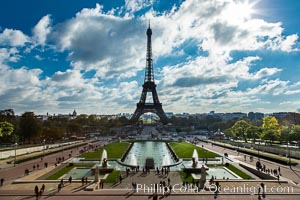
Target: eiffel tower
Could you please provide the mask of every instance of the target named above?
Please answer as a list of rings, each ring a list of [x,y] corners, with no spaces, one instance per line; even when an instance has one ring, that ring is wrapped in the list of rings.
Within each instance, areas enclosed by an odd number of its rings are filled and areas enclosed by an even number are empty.
[[[152,31],[150,27],[150,23],[149,21],[149,26],[146,33],[147,35],[147,45],[146,62],[145,77],[143,86],[143,90],[135,111],[131,119],[131,120],[136,121],[138,121],[139,117],[143,114],[149,112],[151,112],[157,114],[163,123],[167,123],[168,119],[162,107],[162,103],[160,103],[157,93],[156,89],[156,85],[154,81],[154,74],[152,56],[152,50],[151,39]],[[153,103],[146,103],[147,94],[148,92],[152,92]]]

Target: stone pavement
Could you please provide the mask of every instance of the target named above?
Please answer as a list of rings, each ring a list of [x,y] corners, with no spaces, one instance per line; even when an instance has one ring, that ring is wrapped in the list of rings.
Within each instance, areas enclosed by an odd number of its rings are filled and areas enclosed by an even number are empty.
[[[214,145],[213,146],[210,144],[201,142],[196,145],[202,146],[203,145],[206,149],[214,151],[220,153],[222,156],[226,151],[229,155],[229,157],[238,162],[245,163],[246,163],[255,167],[256,162],[258,159],[257,157],[253,157],[253,161],[250,161],[249,156],[249,155],[225,148]],[[300,172],[298,168],[291,168],[288,166],[280,164],[260,158],[261,163],[266,165],[266,168],[273,169],[278,169],[279,165],[281,169],[281,173],[283,177],[289,180],[292,180],[295,184],[299,184],[300,182]],[[244,155],[246,155],[246,161],[244,161]]]
[[[185,190],[182,186],[182,181],[178,172],[170,172],[168,177],[156,174],[152,170],[151,173],[146,175],[141,172],[129,174],[126,178],[126,172],[122,172],[122,183],[119,183],[117,179],[115,184],[105,184],[103,189],[92,191],[85,191],[84,189],[87,185],[82,186],[81,181],[74,181],[70,184],[66,183],[60,192],[57,191],[59,180],[54,181],[44,180],[36,180],[43,175],[56,167],[52,165],[47,168],[36,170],[32,172],[29,176],[21,177],[18,179],[26,182],[15,184],[6,184],[0,188],[0,200],[5,199],[5,200],[34,199],[34,188],[36,184],[40,188],[44,182],[46,189],[44,195],[39,199],[49,199],[53,200],[66,199],[98,199],[112,200],[119,199],[130,199],[134,200],[141,199],[153,199],[154,188],[153,184],[163,181],[167,182],[169,176],[173,190],[169,196],[161,196],[164,194],[163,190],[159,191],[159,199],[163,198],[176,200],[182,199],[186,200],[203,199],[248,199],[258,199],[258,187],[262,181],[265,183],[266,189],[266,199],[300,199],[300,187],[294,184],[286,183],[279,183],[276,181],[269,181],[255,180],[243,181],[219,180],[221,187],[221,192],[217,195],[213,192],[213,187],[209,190],[197,192],[192,188]],[[224,153],[224,151],[228,152],[233,159],[243,163],[243,155],[237,155],[235,151],[230,151],[226,149],[205,144],[203,144],[205,148],[211,149],[218,152]],[[282,172],[284,176],[296,180],[292,175],[289,168],[282,167]],[[138,189],[135,193],[132,189],[132,184],[133,182],[138,184]],[[266,163],[272,168],[278,165],[275,163]],[[247,164],[255,165],[255,162],[246,161]],[[207,182],[206,184],[207,188],[210,188]]]
[[[42,170],[44,168],[44,164],[47,162],[48,163],[48,167],[54,166],[57,161],[55,160],[59,157],[64,157],[66,161],[69,157],[69,153],[70,155],[72,151],[72,156],[76,156],[80,155],[80,150],[84,148],[84,146],[82,146],[78,147],[76,144],[73,149],[66,150],[62,151],[49,155],[45,156],[42,161],[41,158],[36,158],[38,159],[31,160],[17,164],[14,168],[13,164],[7,164],[6,161],[8,160],[0,160],[0,167],[1,165],[0,174],[0,178],[4,178],[4,184],[9,184],[13,181],[20,178],[24,177],[24,173],[25,169],[29,169],[30,173]],[[93,143],[93,145],[101,146],[107,142],[102,142]],[[35,152],[37,153],[33,153],[33,155],[39,154],[42,156],[43,152]],[[39,165],[39,169],[35,168],[35,170],[33,170],[33,166],[36,166]],[[89,145],[85,145],[86,148]]]
[[[93,191],[84,191],[84,189],[87,185],[82,186],[80,181],[70,183],[65,183],[64,186],[60,192],[57,191],[57,186],[60,181],[34,180],[51,169],[45,169],[34,172],[28,176],[18,180],[29,181],[25,183],[13,184],[7,184],[1,187],[0,188],[0,199],[34,199],[33,192],[36,184],[40,188],[43,183],[47,186],[44,195],[39,199],[63,199],[81,199],[79,198],[90,199],[108,199],[114,197],[110,199],[149,199],[155,190],[152,184],[162,181],[167,182],[167,179],[170,178],[173,189],[170,196],[164,197],[170,199],[201,199],[205,196],[207,199],[211,199],[215,198],[214,188],[213,187],[209,190],[197,192],[191,187],[186,188],[182,187],[182,182],[178,172],[170,172],[168,177],[156,174],[153,171],[149,174],[145,175],[141,172],[129,174],[130,176],[126,177],[125,171],[122,175],[123,177],[122,183],[109,184],[105,184],[104,189]],[[257,199],[258,187],[262,180],[242,181],[234,181],[220,180],[221,191],[217,196],[218,199],[240,199],[236,196],[249,199]],[[275,181],[264,181],[266,188],[266,194],[269,199],[279,199],[278,196],[285,195],[285,199],[297,199],[295,195],[300,195],[300,188],[291,186],[290,184],[284,183],[279,183]],[[136,192],[133,192],[132,187],[132,182],[138,183],[138,188]],[[159,190],[160,200],[164,192],[163,190]],[[206,186],[210,188],[207,182]]]

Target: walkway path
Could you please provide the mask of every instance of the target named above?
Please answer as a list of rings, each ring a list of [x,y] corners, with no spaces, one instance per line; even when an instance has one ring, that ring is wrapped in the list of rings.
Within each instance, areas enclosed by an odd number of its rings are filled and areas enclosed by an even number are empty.
[[[66,161],[69,157],[69,153],[70,154],[74,157],[78,155],[80,155],[80,150],[84,148],[84,146],[78,147],[78,146],[72,149],[66,150],[46,156],[43,159],[39,158],[32,160],[27,161],[16,165],[14,168],[13,164],[6,165],[5,160],[1,160],[0,162],[0,166],[3,167],[3,166],[6,168],[1,168],[0,173],[0,178],[4,178],[4,184],[8,184],[12,182],[12,181],[20,178],[25,176],[24,175],[25,169],[28,169],[31,173],[35,171],[38,171],[44,168],[44,164],[47,163],[49,167],[54,165],[57,161],[55,160],[60,157],[64,157]],[[106,142],[99,142],[97,143],[93,143],[93,145],[96,145],[100,146],[104,144]],[[39,169],[37,169],[37,165],[39,165]],[[34,171],[33,166],[35,166],[35,170]],[[88,145],[85,145],[86,149]]]
[[[259,159],[256,157],[252,157],[254,158],[252,162],[251,163],[249,155],[225,148],[214,145],[213,146],[210,144],[201,142],[197,144],[200,146],[202,146],[203,145],[206,149],[215,151],[223,155],[226,151],[229,155],[229,157],[239,162],[244,162],[251,165],[255,167],[256,161]],[[289,166],[283,165],[260,158],[261,163],[266,165],[266,168],[273,169],[278,169],[278,167],[280,167],[282,176],[286,178],[291,180],[297,184],[299,184],[300,182],[300,172],[297,167],[297,169],[289,168]],[[246,155],[246,161],[244,161],[244,155]]]

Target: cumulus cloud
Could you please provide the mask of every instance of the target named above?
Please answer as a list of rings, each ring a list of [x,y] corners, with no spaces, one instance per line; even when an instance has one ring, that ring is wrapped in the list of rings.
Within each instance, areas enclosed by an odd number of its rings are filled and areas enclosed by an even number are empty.
[[[47,38],[48,35],[51,31],[51,20],[50,15],[43,16],[33,29],[33,38],[41,45],[45,45]]]
[[[7,61],[12,62],[16,62],[20,59],[20,55],[18,53],[20,52],[16,49],[18,48],[13,47],[11,48],[0,48],[0,64],[2,63],[9,62]]]
[[[97,71],[96,75],[104,79],[116,77],[130,77],[135,75],[139,69],[143,68],[144,60],[140,53],[145,51],[145,27],[141,21],[134,19],[117,17],[115,16],[103,13],[101,6],[97,4],[96,8],[92,9],[84,9],[80,12],[76,14],[76,17],[68,21],[63,25],[57,26],[55,31],[54,36],[62,50],[66,50],[70,52],[69,57],[74,67],[78,69],[91,70],[93,69]]]
[[[0,45],[3,46],[11,46],[15,47],[20,46],[24,46],[26,42],[28,42],[30,41],[29,37],[25,35],[22,31],[18,30],[8,29],[7,28],[1,33],[0,34]]]
[[[13,47],[0,49],[0,63],[20,60],[19,48],[31,40],[40,45],[45,46],[49,44],[59,53],[66,53],[72,69],[57,71],[45,78],[41,78],[42,71],[28,67],[22,67],[15,69],[2,64],[0,74],[5,76],[0,80],[1,85],[8,85],[7,89],[1,88],[1,102],[13,102],[24,109],[26,104],[39,106],[40,110],[46,110],[51,105],[52,110],[66,110],[80,107],[83,113],[114,113],[124,111],[133,112],[140,95],[143,77],[137,77],[137,74],[142,74],[145,66],[146,36],[145,32],[148,25],[148,19],[151,19],[153,56],[155,61],[162,59],[175,61],[165,66],[161,66],[155,74],[158,93],[166,111],[183,112],[192,112],[203,111],[199,108],[218,108],[225,111],[236,111],[242,108],[253,108],[253,104],[268,105],[275,96],[286,95],[291,96],[299,93],[300,87],[288,81],[281,80],[279,76],[283,70],[283,66],[271,66],[261,65],[264,58],[253,53],[255,51],[279,51],[287,53],[297,51],[298,34],[285,35],[282,22],[270,22],[245,16],[241,12],[232,19],[232,12],[237,6],[240,1],[230,0],[223,1],[213,0],[187,0],[167,11],[161,12],[150,7],[155,3],[151,0],[126,0],[124,7],[119,9],[126,13],[119,15],[114,8],[105,12],[102,5],[96,4],[95,8],[84,8],[72,18],[57,24],[52,24],[50,15],[44,16],[33,29],[33,35],[31,39],[18,30],[6,29],[0,34],[0,44]],[[247,51],[248,55],[233,59],[232,52],[242,52]],[[196,49],[193,55],[187,55],[192,45]],[[96,72],[88,79],[84,74],[92,71]],[[46,56],[40,55],[34,57],[41,61]],[[146,13],[134,16],[137,11],[146,11]],[[22,102],[16,96],[24,96]],[[26,77],[22,83],[22,76]]]
[[[126,10],[130,12],[131,13],[133,13],[140,10],[144,8],[152,5],[154,1],[155,0],[125,0],[125,6]]]

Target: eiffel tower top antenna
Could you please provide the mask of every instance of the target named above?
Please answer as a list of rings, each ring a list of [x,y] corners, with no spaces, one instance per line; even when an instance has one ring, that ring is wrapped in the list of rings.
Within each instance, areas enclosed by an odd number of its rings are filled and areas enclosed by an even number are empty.
[[[146,63],[145,76],[144,83],[149,82],[154,82],[154,73],[153,68],[152,51],[152,46],[151,41],[152,31],[150,27],[150,19],[149,21],[149,25],[146,33],[147,35],[147,44],[146,59]]]

